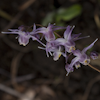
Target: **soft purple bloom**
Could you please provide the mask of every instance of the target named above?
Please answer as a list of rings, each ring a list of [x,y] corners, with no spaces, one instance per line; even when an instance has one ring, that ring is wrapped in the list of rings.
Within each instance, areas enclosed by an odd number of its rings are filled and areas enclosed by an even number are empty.
[[[20,26],[20,27],[17,28],[19,29],[10,29],[8,30],[12,32],[3,32],[1,33],[8,34],[18,34],[18,37],[17,37],[20,45],[26,46],[29,42],[30,37],[31,37],[29,32],[25,32],[25,27],[24,26]]]
[[[55,26],[51,24],[49,24],[48,27],[44,27],[38,28],[36,33],[42,33],[48,43],[49,42],[55,40],[55,38],[54,31],[57,30],[61,29],[65,29],[65,27]]]
[[[90,54],[90,57],[94,60],[98,58],[98,53],[96,51],[92,51]]]
[[[67,27],[64,33],[64,38],[59,38],[55,40],[55,43],[58,45],[63,45],[65,47],[65,51],[69,52],[68,53],[72,52],[72,50],[75,50],[75,41],[83,38],[87,38],[85,37],[78,37],[82,34],[81,33],[77,34],[73,34],[72,36],[72,30],[73,30],[75,26],[74,25],[71,29],[71,26],[67,26]],[[88,36],[87,35],[87,37],[88,37]]]
[[[51,52],[55,50],[56,47],[55,46],[53,41],[50,42],[47,42],[45,46],[43,47],[39,47],[37,48],[42,49],[46,51],[47,58],[48,56],[49,58],[49,52],[52,57],[52,53]]]
[[[39,39],[39,36],[36,32],[36,28],[35,24],[34,24],[32,32],[30,32],[26,31],[25,27],[23,25],[19,27],[17,28],[19,29],[10,29],[8,30],[12,32],[3,32],[1,33],[8,34],[18,34],[17,39],[18,37],[19,44],[25,46],[29,43],[29,39],[32,38],[32,40],[36,40],[37,41],[41,44],[45,46]]]
[[[73,59],[72,60],[70,64],[66,66],[69,66],[67,68],[71,68],[72,69],[74,65],[78,62],[84,65],[88,65],[90,62],[90,58],[86,53],[87,50],[93,47],[94,43],[98,40],[97,38],[94,42],[87,47],[82,50],[83,51],[78,50],[74,50],[73,53],[73,55],[77,56]],[[69,69],[65,69],[67,70]],[[69,72],[68,73],[69,75]]]
[[[53,60],[57,61],[60,57],[62,54],[65,58],[67,56],[64,52],[63,54],[62,47],[61,46],[57,46],[59,47],[55,46],[55,44],[52,40],[51,42],[47,42],[45,48],[41,47],[37,47],[46,51],[47,57],[49,57],[49,53],[52,57],[53,55]]]

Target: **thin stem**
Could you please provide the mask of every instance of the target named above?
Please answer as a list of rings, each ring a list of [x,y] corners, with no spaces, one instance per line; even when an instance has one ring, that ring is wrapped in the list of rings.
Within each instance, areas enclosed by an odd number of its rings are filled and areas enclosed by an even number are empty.
[[[61,37],[58,33],[54,32],[57,36],[61,38]]]
[[[37,26],[46,27],[40,24],[36,24],[36,26]]]
[[[100,70],[96,68],[89,64],[88,65],[88,66],[97,71],[100,72]]]

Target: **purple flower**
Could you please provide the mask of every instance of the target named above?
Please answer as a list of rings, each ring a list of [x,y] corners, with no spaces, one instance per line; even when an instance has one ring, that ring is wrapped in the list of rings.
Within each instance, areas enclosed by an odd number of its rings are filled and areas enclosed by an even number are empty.
[[[68,53],[72,52],[72,50],[75,50],[75,42],[74,41],[84,38],[88,37],[89,36],[84,37],[80,37],[79,39],[79,37],[81,34],[82,33],[70,35],[72,34],[72,30],[73,30],[75,26],[74,25],[71,29],[71,26],[69,26],[65,29],[67,30],[64,32],[64,38],[59,38],[55,40],[55,43],[58,45],[63,45],[65,47],[65,51],[69,52]]]
[[[98,53],[95,51],[94,51],[90,53],[90,57],[94,60],[98,58]]]
[[[55,40],[55,38],[54,31],[57,30],[61,29],[65,29],[65,27],[57,26],[55,26],[51,24],[49,24],[47,28],[45,27],[38,28],[36,31],[38,31],[35,33],[42,33],[48,43],[49,42]]]
[[[32,32],[27,32],[24,26],[23,25],[19,27],[17,28],[19,29],[10,29],[8,30],[12,32],[3,32],[1,33],[8,34],[18,34],[17,39],[18,37],[19,44],[25,46],[29,43],[29,39],[32,38],[32,40],[36,40],[37,41],[43,45],[46,46],[39,40],[39,36],[36,32],[36,28],[35,24],[34,24]]]
[[[29,32],[25,32],[25,27],[24,26],[20,26],[20,27],[17,28],[19,29],[10,29],[8,30],[12,32],[3,32],[1,33],[8,34],[18,34],[18,37],[17,37],[20,45],[26,46],[29,42],[30,37],[30,33]]]
[[[64,53],[63,54],[62,47],[61,46],[57,46],[59,47],[55,46],[55,44],[52,40],[51,42],[47,42],[45,48],[41,47],[37,47],[46,51],[47,58],[48,56],[49,58],[49,53],[52,57],[53,55],[53,60],[56,61],[61,57],[59,56],[63,55],[64,57],[68,56]]]
[[[43,47],[39,47],[37,48],[42,49],[46,51],[46,54],[48,58],[49,56],[49,52],[52,57],[52,53],[51,52],[55,50],[56,47],[55,46],[53,41],[50,42],[47,42],[45,46],[44,45],[44,49]]]
[[[74,27],[73,25],[72,29],[69,25],[64,33],[64,38],[59,38],[55,40],[55,43],[58,45],[63,45],[64,46],[66,51],[70,53],[72,50],[75,50],[75,44],[72,38],[71,39],[71,34]]]
[[[77,56],[73,59],[72,60],[70,64],[67,64],[68,67],[66,68],[65,66],[66,70],[67,72],[68,70],[67,74],[68,72],[67,76],[70,72],[69,69],[72,69],[74,65],[77,65],[75,64],[80,63],[84,65],[88,65],[90,62],[90,58],[86,53],[87,50],[93,47],[94,43],[98,40],[97,38],[94,42],[87,47],[82,50],[83,51],[77,50],[73,50],[73,55]]]

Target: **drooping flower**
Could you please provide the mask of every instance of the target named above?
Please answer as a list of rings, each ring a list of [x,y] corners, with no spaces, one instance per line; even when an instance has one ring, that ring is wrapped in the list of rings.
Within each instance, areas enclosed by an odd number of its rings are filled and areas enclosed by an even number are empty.
[[[19,35],[15,38],[19,38],[18,39],[19,44],[25,46],[29,43],[29,39],[32,38],[32,40],[36,40],[37,41],[43,45],[46,46],[37,38],[39,38],[38,34],[36,32],[36,28],[35,24],[34,24],[32,32],[30,32],[26,31],[26,29],[23,25],[19,27],[17,28],[19,29],[7,29],[12,32],[1,32],[4,34],[17,34]]]
[[[62,51],[62,47],[60,46],[58,47],[56,47],[53,51],[53,60],[56,61],[60,58],[61,55],[65,56],[64,57],[68,56]]]
[[[12,32],[3,32],[1,33],[8,34],[18,34],[18,37],[17,37],[20,45],[26,46],[29,42],[30,37],[30,33],[29,32],[25,32],[25,27],[24,26],[20,26],[20,27],[17,28],[19,29],[7,29]]]
[[[59,38],[55,40],[55,42],[57,45],[63,45],[65,47],[65,51],[67,51],[68,53],[71,53],[72,52],[72,50],[75,50],[75,42],[77,40],[88,37],[87,35],[86,37],[79,37],[81,35],[81,33],[78,34],[72,34],[72,30],[74,29],[75,26],[74,26],[71,28],[71,26],[67,26],[66,30],[65,30],[65,32],[64,32],[64,38]],[[71,34],[72,34],[72,35]]]
[[[66,68],[67,74],[65,75],[67,75],[71,72],[73,71],[71,70],[72,71],[69,70],[74,68],[72,67],[77,64],[75,63],[80,63],[84,65],[88,65],[90,62],[90,58],[86,53],[87,50],[93,47],[94,43],[98,40],[97,38],[94,42],[87,47],[85,47],[82,51],[78,50],[73,50],[73,55],[76,56],[74,59],[73,58],[70,64],[66,64],[65,68]],[[67,66],[68,67],[66,67],[66,66]]]
[[[52,40],[51,42],[47,42],[45,48],[41,47],[37,47],[46,51],[47,58],[48,56],[49,58],[49,53],[52,57],[53,55],[53,60],[56,61],[61,57],[59,56],[63,55],[64,57],[68,56],[64,53],[63,54],[62,47],[60,46],[55,46],[55,44]]]
[[[38,31],[35,33],[42,33],[45,38],[46,41],[49,42],[55,40],[55,38],[54,31],[57,30],[61,29],[65,29],[65,27],[58,26],[54,26],[54,25],[49,23],[48,27],[43,27],[39,28],[35,31]]]

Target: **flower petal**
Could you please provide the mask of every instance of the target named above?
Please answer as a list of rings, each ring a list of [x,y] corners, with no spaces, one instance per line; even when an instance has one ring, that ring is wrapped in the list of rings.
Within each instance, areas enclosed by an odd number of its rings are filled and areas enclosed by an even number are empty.
[[[77,56],[78,57],[82,56],[81,55],[81,51],[78,49],[73,51],[72,50],[73,55]]]
[[[68,41],[72,39],[71,34],[75,26],[73,26],[70,31],[67,38]]]
[[[70,32],[70,30],[71,26],[67,26],[67,27],[64,33],[64,37],[67,41],[68,35]]]
[[[58,45],[65,45],[66,41],[64,38],[59,38],[55,40],[55,44]]]
[[[29,38],[28,37],[24,37],[20,35],[18,38],[19,44],[25,46],[29,43]]]
[[[87,47],[82,50],[82,52],[86,53],[85,52],[89,49],[92,48],[94,44],[98,39],[98,37],[96,40]]]
[[[67,72],[66,76],[68,76],[68,75],[71,71],[72,73],[74,69],[73,66],[74,66],[77,61],[78,63],[79,58],[78,57],[74,57],[76,58],[72,59],[71,63],[66,65],[65,68]]]

